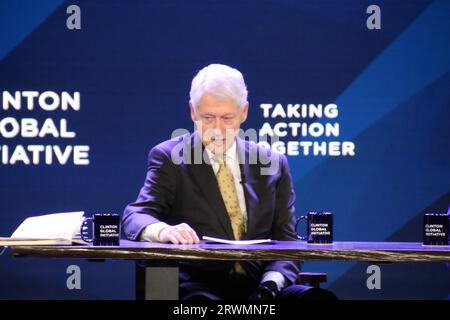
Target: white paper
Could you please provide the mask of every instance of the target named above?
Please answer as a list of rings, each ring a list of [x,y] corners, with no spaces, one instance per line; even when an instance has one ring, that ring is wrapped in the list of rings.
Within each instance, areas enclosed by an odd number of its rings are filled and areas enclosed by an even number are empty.
[[[245,240],[230,240],[217,238],[205,236],[203,236],[202,239],[208,241],[209,241],[226,244],[245,245],[257,244],[264,243],[269,243],[273,241],[273,240],[269,239],[265,239]]]
[[[14,239],[73,239],[80,231],[80,229],[83,219],[84,212],[80,211],[76,212],[58,213],[32,217],[25,219],[10,237]]]
[[[0,246],[6,246],[10,247],[17,246],[42,246],[61,245],[84,244],[88,244],[81,240],[59,239],[35,239],[13,238],[0,238]]]

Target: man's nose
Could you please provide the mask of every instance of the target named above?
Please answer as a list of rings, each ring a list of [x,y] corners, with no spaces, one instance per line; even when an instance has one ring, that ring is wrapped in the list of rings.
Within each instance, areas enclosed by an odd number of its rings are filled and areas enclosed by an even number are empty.
[[[216,132],[221,132],[223,135],[224,130],[225,130],[222,119],[220,117],[216,117],[214,122],[213,129],[216,130],[218,131]]]

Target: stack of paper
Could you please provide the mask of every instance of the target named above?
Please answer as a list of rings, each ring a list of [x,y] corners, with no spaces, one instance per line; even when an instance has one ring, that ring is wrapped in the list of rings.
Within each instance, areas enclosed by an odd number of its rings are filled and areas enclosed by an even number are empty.
[[[202,239],[208,242],[221,243],[225,244],[244,245],[258,244],[265,243],[270,243],[274,241],[270,239],[265,239],[245,240],[232,240],[217,238],[205,236],[203,236]]]
[[[79,234],[84,217],[83,218],[84,212],[81,211],[77,212],[72,212],[51,214],[27,218],[16,230],[11,236],[10,238],[0,238],[0,246],[10,246],[43,245],[60,245],[83,244],[87,244],[85,242],[74,238]]]

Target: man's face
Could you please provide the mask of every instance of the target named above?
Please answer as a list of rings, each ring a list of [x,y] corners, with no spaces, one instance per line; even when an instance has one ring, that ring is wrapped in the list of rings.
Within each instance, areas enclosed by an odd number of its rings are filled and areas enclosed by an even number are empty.
[[[223,154],[234,142],[241,124],[247,119],[248,103],[245,104],[244,108],[240,108],[236,103],[229,100],[223,100],[208,94],[204,94],[201,99],[196,110],[190,101],[191,118],[196,124],[202,140],[203,145],[216,154]]]

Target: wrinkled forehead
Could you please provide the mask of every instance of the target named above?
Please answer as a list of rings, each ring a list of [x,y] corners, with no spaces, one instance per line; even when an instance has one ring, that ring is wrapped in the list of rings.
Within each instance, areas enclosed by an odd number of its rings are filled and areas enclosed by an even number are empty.
[[[229,99],[219,98],[208,94],[204,94],[199,102],[198,111],[201,113],[208,113],[216,115],[223,115],[231,113],[235,114],[242,110],[236,103],[235,101]]]

